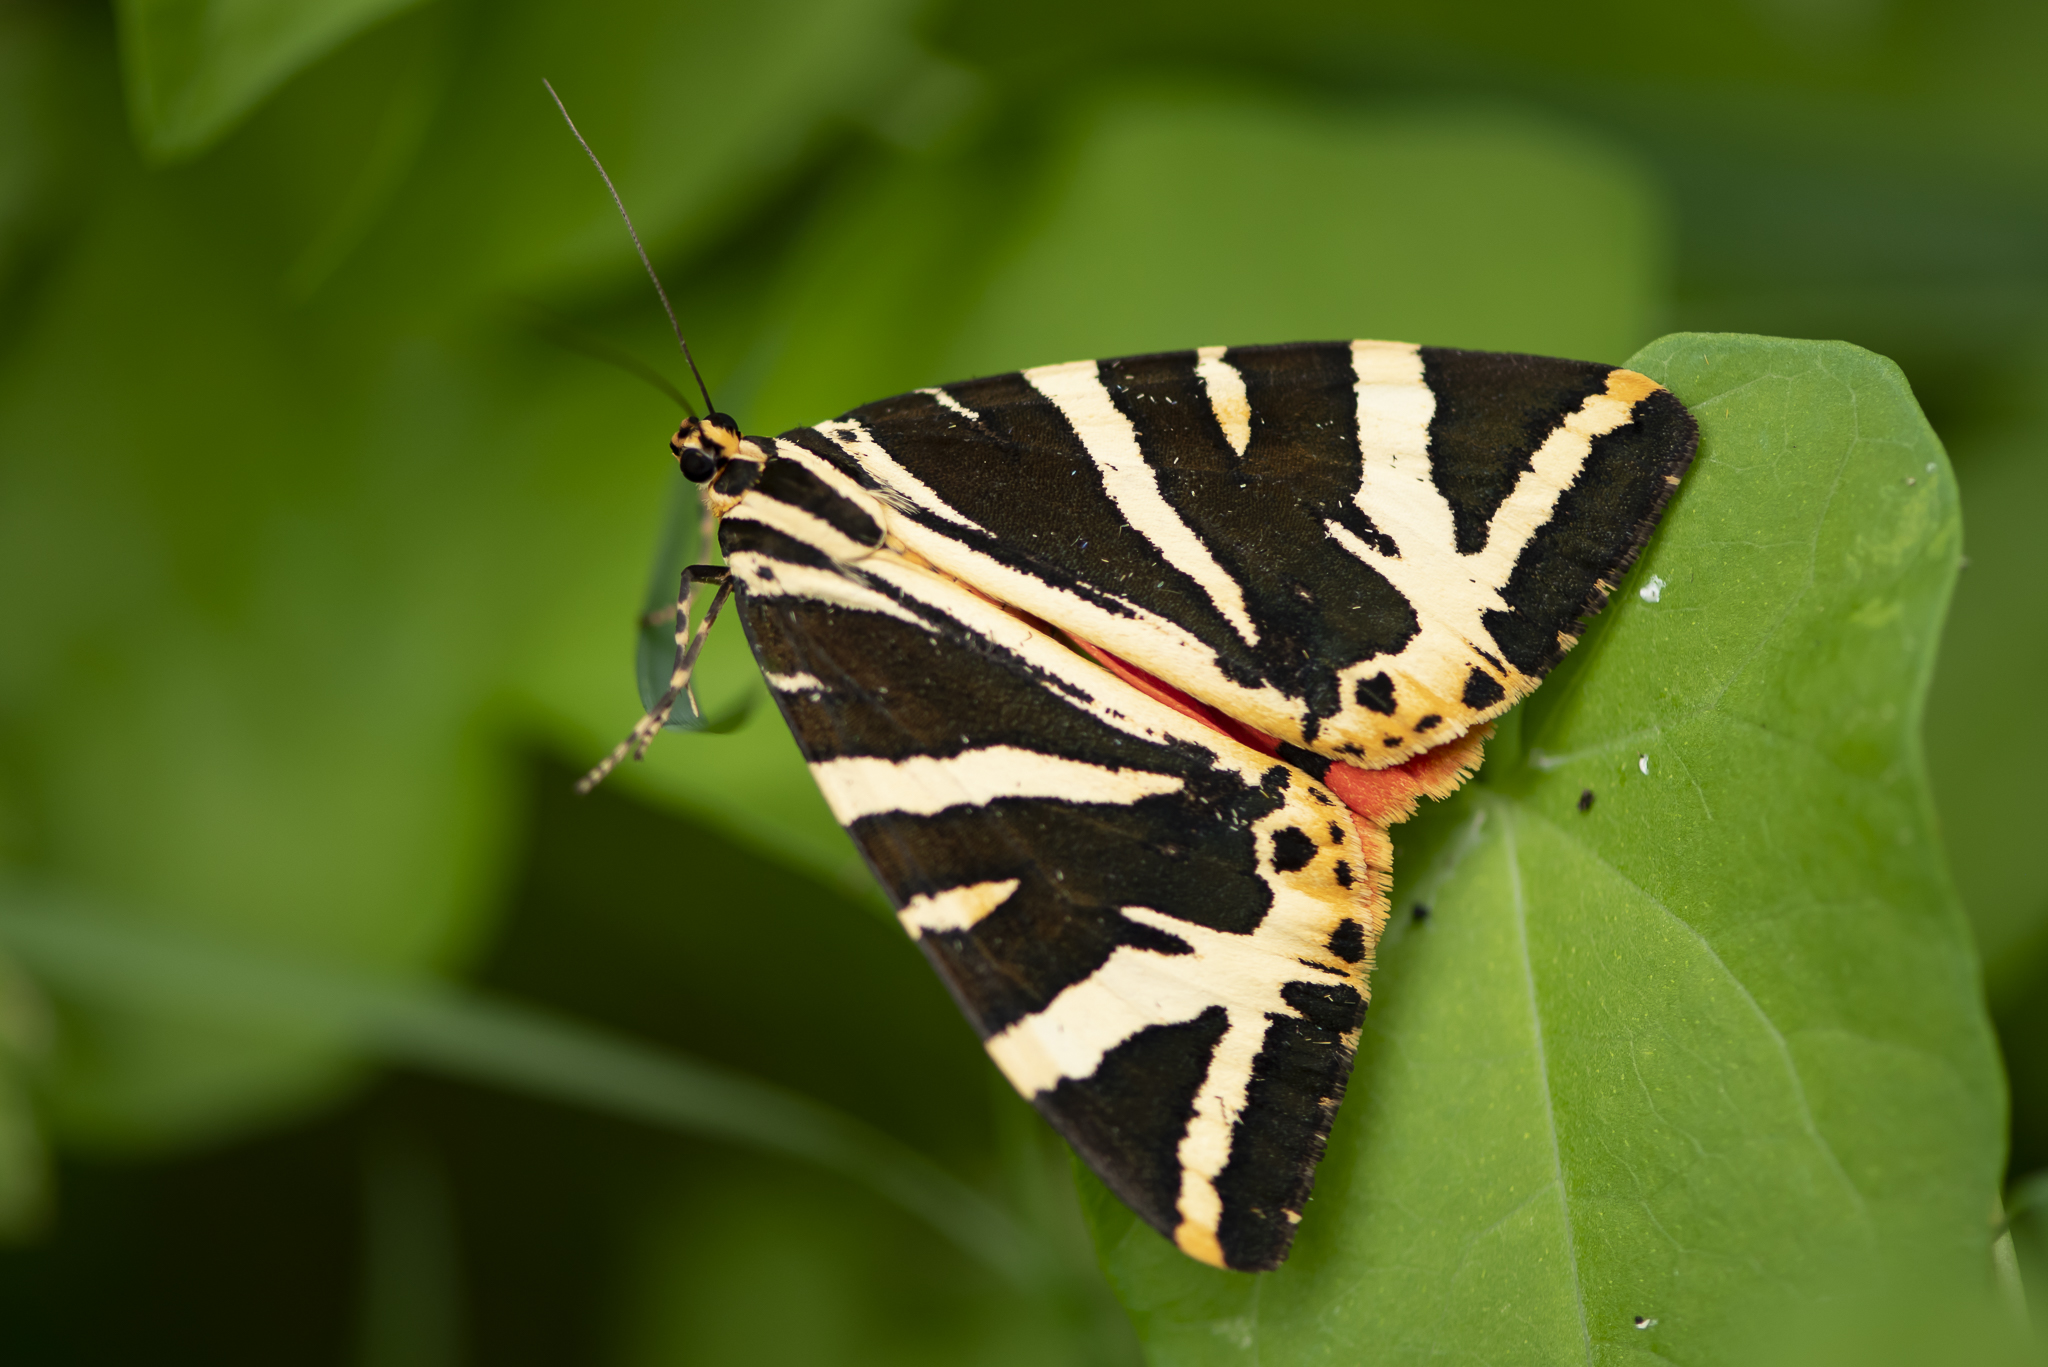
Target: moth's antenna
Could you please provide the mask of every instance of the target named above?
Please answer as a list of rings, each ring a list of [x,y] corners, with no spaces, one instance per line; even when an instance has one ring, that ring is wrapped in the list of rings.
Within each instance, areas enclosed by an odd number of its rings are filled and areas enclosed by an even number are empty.
[[[693,406],[683,393],[663,374],[634,356],[553,316],[538,305],[528,304],[537,331],[549,340],[564,348],[616,367],[641,379],[664,394],[692,417],[696,416]]]
[[[597,155],[577,128],[559,95],[547,80],[543,78],[543,83],[571,131],[598,171],[612,197],[672,326],[676,339],[708,409],[715,412],[716,408],[689,346],[682,333],[674,311],[616,188]],[[684,406],[693,419],[697,416],[685,400]]]

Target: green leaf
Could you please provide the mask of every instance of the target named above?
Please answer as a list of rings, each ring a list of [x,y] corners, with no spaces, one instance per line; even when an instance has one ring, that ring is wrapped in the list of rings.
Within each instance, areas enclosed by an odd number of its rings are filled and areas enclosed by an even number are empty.
[[[1133,1219],[1095,1204],[1097,1243],[1156,1363],[1300,1363],[1365,1352],[1376,1362],[1742,1361],[1745,1325],[1811,1311],[1844,1284],[1920,1272],[1987,1279],[2005,1105],[1970,944],[1937,844],[1919,746],[1920,707],[1959,550],[1958,505],[1947,461],[1894,365],[1848,344],[1679,334],[1632,359],[1692,406],[1704,434],[1698,459],[1652,545],[1595,630],[1498,739],[1479,781],[1400,835],[1396,924],[1383,945],[1356,1071],[1290,1264],[1259,1278],[1194,1265]],[[1427,921],[1406,914],[1426,894]]]
[[[1173,86],[1134,95],[1121,85],[1113,97],[1081,106],[1078,135],[1056,166],[1048,210],[998,274],[947,361],[949,373],[968,375],[1089,355],[1111,356],[1214,343],[1238,344],[1365,336],[1616,360],[1643,339],[1662,264],[1655,201],[1617,152],[1541,119],[1477,107],[1360,115]],[[1247,168],[1241,193],[1217,193],[1217,167]]]
[[[705,246],[717,233],[731,231],[799,171],[843,140],[849,124],[890,125],[904,119],[922,137],[951,124],[964,109],[919,94],[961,73],[922,50],[909,33],[914,7],[908,0],[761,0],[746,4],[669,4],[659,0],[608,0],[602,5],[565,6],[538,0],[508,0],[485,11],[489,22],[462,47],[466,63],[445,101],[435,135],[391,220],[411,253],[429,256],[418,286],[436,295],[547,291],[555,299],[604,291],[660,318],[615,207],[539,82],[550,80],[615,183],[647,247],[658,260]],[[695,330],[702,319],[689,297],[678,296],[682,321]],[[676,356],[671,341],[661,354],[665,366]]]
[[[358,33],[420,0],[121,0],[117,7],[131,116],[138,142],[151,157],[166,161],[191,156],[205,149],[293,75]]]
[[[228,1036],[281,1031],[341,1037],[391,1061],[806,1161],[850,1177],[924,1220],[969,1254],[1011,1278],[1028,1278],[1044,1255],[1003,1211],[926,1158],[865,1123],[809,1098],[533,1009],[424,979],[360,972],[151,927],[80,905],[73,898],[11,889],[0,912],[0,941],[59,991],[89,1002],[131,1009],[140,1004],[219,1022]]]

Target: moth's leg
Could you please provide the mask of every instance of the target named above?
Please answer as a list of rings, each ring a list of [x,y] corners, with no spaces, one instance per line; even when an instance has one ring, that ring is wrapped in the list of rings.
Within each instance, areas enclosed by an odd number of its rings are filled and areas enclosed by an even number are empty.
[[[706,638],[732,588],[728,567],[700,565],[686,568],[681,576],[677,601],[671,612],[675,625],[676,654],[669,686],[652,710],[645,714],[619,746],[575,784],[578,794],[587,794],[629,755],[638,761],[668,720],[676,702],[688,691],[691,675]],[[694,632],[689,629],[689,609],[697,584],[717,585],[717,591]]]
[[[701,500],[700,545],[709,547],[715,544],[717,520],[707,496]],[[651,627],[664,625],[674,620],[682,604],[678,602],[650,609],[641,619],[643,625]],[[708,576],[708,571],[718,567],[693,567],[700,572],[699,582],[712,583],[718,581]]]
[[[676,655],[669,686],[642,724],[651,726],[632,753],[636,760],[642,757],[655,735],[666,723],[677,700],[687,694],[696,661],[713,625],[732,589],[729,569],[721,566],[695,566],[685,570],[677,607]],[[696,582],[717,585],[717,591],[695,631],[687,633],[687,603],[694,590],[693,577]]]

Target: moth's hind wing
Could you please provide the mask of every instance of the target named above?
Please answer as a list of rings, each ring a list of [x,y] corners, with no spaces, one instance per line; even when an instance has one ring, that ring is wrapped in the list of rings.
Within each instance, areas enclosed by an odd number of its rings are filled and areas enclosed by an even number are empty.
[[[886,550],[839,567],[728,520],[725,541],[740,588],[737,609],[776,698],[828,800],[999,1065],[1125,1202],[1189,1253],[1219,1265],[1267,1269],[1285,1257],[1350,1066],[1385,901],[1346,810],[1305,773],[1247,749],[1140,694],[1050,636],[952,582]]]

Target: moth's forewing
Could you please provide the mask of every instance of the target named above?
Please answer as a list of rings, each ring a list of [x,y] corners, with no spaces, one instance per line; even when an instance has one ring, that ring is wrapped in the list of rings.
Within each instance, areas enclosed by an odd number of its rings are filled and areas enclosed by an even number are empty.
[[[1697,431],[1681,404],[1641,375],[1591,363],[1374,341],[1198,350],[1057,366],[945,386],[867,405],[797,437],[844,464],[890,500],[904,544],[953,574],[1127,660],[1267,734],[1370,768],[1401,762],[1499,714],[1541,681],[1629,566],[1691,458]]]

